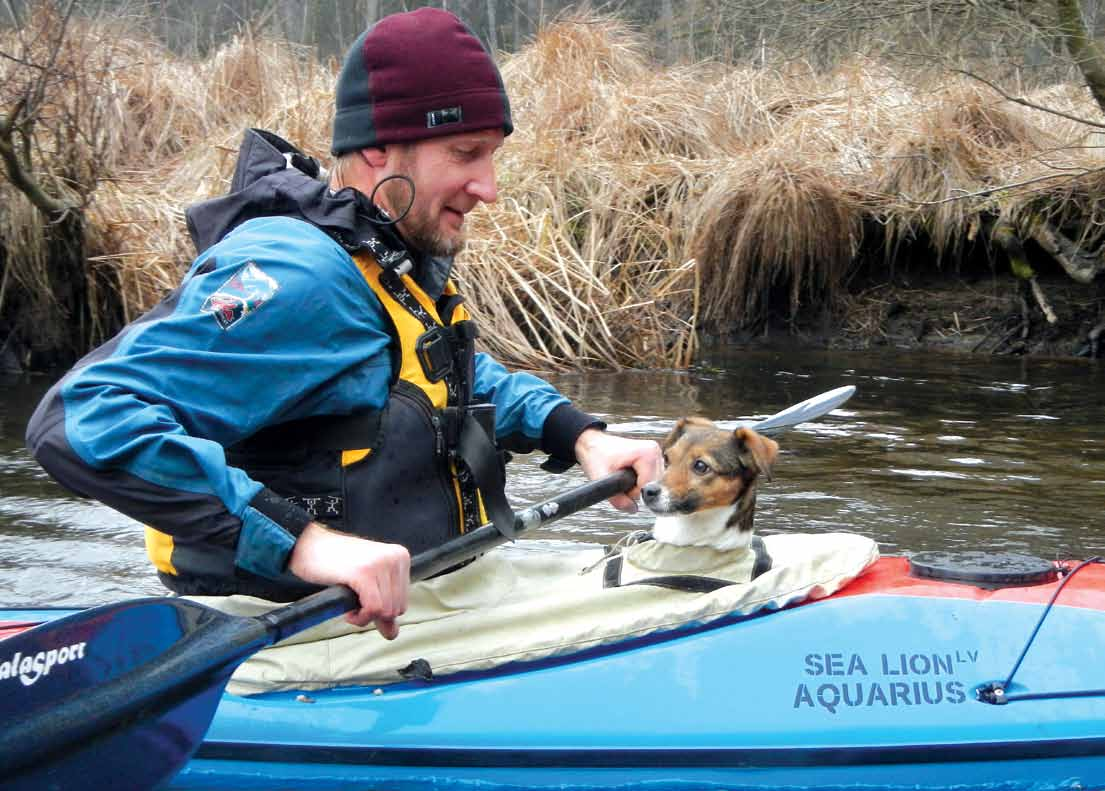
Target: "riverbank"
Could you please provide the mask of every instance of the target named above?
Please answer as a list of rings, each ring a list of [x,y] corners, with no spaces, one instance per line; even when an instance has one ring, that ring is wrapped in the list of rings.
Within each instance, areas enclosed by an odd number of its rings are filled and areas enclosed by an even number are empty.
[[[797,61],[774,67],[748,62],[656,63],[639,33],[615,17],[578,14],[542,28],[529,45],[499,60],[514,112],[515,130],[497,158],[500,200],[469,215],[469,246],[458,259],[453,274],[481,328],[484,347],[506,363],[534,369],[684,368],[692,364],[702,329],[755,339],[767,327],[847,348],[921,345],[998,354],[1074,354],[1101,314],[1098,280],[1105,279],[1105,224],[1101,224],[1105,161],[1096,119],[1102,112],[1073,72],[1024,89],[1030,108],[961,73],[924,73],[857,54],[823,69]],[[245,32],[201,60],[180,57],[139,34],[82,19],[64,34],[110,66],[111,80],[45,84],[40,113],[77,123],[26,149],[43,159],[28,170],[76,195],[41,208],[11,184],[0,183],[0,363],[23,368],[64,367],[161,300],[178,282],[194,254],[182,210],[229,189],[243,129],[269,129],[327,165],[336,63],[320,63],[310,52]],[[114,107],[111,117],[77,117],[65,110],[76,95],[90,107]],[[1019,296],[1033,282],[1055,303],[1055,325],[1045,323],[1037,296]],[[52,63],[54,49],[42,44],[27,57]],[[0,75],[18,73],[23,61],[0,62]],[[77,64],[63,73],[95,75]],[[862,260],[867,283],[855,276]]]
[[[837,311],[824,311],[815,316],[803,315],[796,321],[774,320],[758,331],[719,331],[710,334],[747,347],[796,345],[826,349],[861,350],[884,348],[998,356],[1026,356],[1050,358],[1088,358],[1105,356],[1105,337],[1097,347],[1091,340],[1102,333],[1105,320],[1105,283],[1082,285],[1059,273],[1038,277],[1038,285],[1057,319],[1051,324],[1024,283],[1010,274],[963,275],[929,270],[909,270],[878,282],[869,279],[841,298]]]

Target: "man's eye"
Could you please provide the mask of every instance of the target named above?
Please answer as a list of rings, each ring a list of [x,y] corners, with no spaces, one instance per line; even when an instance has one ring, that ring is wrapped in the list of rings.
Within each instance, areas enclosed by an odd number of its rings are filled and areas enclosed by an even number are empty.
[[[698,459],[691,465],[694,472],[700,475],[703,475],[709,472],[711,468],[705,461]]]

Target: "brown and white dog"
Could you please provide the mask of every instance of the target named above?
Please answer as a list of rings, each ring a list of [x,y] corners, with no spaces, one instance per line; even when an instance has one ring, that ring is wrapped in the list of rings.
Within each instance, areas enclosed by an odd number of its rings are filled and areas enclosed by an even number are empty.
[[[660,478],[642,487],[643,501],[656,516],[653,537],[659,542],[681,546],[707,546],[722,551],[746,548],[752,537],[757,480],[760,475],[771,481],[771,469],[778,452],[778,444],[748,428],[722,429],[707,419],[691,417],[680,420],[662,443],[665,468]]]

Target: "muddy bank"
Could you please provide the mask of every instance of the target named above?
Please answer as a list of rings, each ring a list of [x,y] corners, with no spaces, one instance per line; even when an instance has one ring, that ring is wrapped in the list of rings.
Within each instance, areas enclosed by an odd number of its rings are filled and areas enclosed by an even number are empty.
[[[892,278],[855,283],[834,311],[799,317],[797,321],[774,320],[757,332],[713,332],[713,337],[724,336],[731,342],[752,347],[793,343],[831,349],[862,350],[882,347],[1003,356],[1026,355],[1045,357],[1105,357],[1105,283],[1079,284],[1061,274],[1041,275],[1037,281],[1056,320],[1051,324],[1026,284],[1012,275],[992,273],[967,275],[932,270],[898,275]]]

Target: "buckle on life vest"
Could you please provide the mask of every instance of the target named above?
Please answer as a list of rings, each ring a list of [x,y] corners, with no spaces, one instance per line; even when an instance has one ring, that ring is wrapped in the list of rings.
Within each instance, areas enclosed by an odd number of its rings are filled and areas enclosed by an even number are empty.
[[[453,357],[452,340],[449,333],[443,327],[432,327],[421,335],[417,340],[415,350],[424,374],[430,382],[439,382],[453,370]]]
[[[495,425],[496,406],[491,403],[473,403],[463,408],[453,407],[445,407],[439,411],[443,440],[450,453],[455,455],[459,448],[463,431],[463,426],[467,416],[471,416],[487,437],[493,447],[496,438]]]

